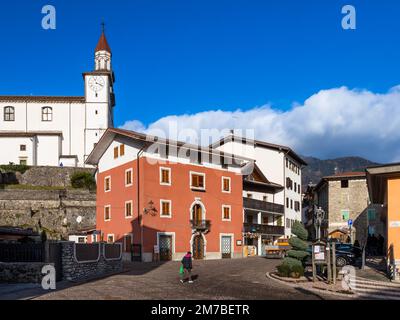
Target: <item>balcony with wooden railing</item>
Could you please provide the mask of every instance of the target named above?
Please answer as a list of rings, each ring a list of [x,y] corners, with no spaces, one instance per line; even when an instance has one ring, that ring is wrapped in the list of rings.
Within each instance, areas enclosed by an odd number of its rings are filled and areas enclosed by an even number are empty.
[[[243,232],[246,233],[252,233],[265,234],[272,235],[281,236],[285,234],[285,231],[283,226],[277,226],[258,224],[244,223]]]
[[[284,206],[279,204],[271,203],[266,201],[258,200],[251,198],[245,198],[247,197],[243,198],[243,203],[244,209],[248,209],[249,210],[275,214],[283,215],[284,213]]]

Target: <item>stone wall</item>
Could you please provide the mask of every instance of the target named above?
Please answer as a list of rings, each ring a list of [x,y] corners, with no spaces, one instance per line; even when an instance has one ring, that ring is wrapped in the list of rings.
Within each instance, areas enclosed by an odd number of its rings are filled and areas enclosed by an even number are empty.
[[[49,239],[68,239],[68,233],[86,228],[91,227],[96,225],[96,194],[85,190],[31,190],[27,189],[23,190],[0,190],[0,225],[29,228],[45,230]],[[81,223],[78,223],[77,218],[82,217]]]
[[[348,188],[341,188],[341,180],[329,181],[329,199],[328,208],[329,232],[339,229],[348,227],[347,221],[344,221],[342,215],[342,210],[349,210],[350,216],[349,218],[353,220],[353,241],[358,240],[361,244],[365,243],[368,235],[368,209],[373,208],[377,210],[377,216],[380,216],[380,207],[369,207],[369,197],[366,179],[349,179],[349,184]],[[382,229],[382,223],[378,221],[376,224],[377,228]]]
[[[43,278],[42,269],[45,265],[55,265],[50,263],[43,263],[39,262],[35,263],[4,263],[0,262],[0,283],[35,283],[40,284]]]
[[[17,184],[33,186],[54,187],[67,187],[71,186],[70,179],[72,175],[78,172],[88,172],[92,174],[95,174],[95,169],[87,168],[57,167],[30,167],[25,173],[15,172],[0,173],[0,184]]]
[[[98,277],[104,275],[110,274],[122,271],[122,258],[115,260],[106,260],[103,255],[103,251],[104,243],[100,243],[100,257],[98,261],[81,263],[78,262],[75,257],[74,250],[75,243],[71,242],[62,242],[62,256],[63,276],[63,280],[72,281],[80,281]]]

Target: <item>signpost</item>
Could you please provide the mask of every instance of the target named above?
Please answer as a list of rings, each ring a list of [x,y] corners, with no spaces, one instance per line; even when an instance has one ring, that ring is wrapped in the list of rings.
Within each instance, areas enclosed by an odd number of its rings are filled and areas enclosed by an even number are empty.
[[[321,265],[325,265],[327,264],[326,243],[321,241],[318,241],[313,244],[312,245],[312,264],[313,278],[313,282],[317,281],[316,280],[317,272],[317,266]]]
[[[350,238],[350,243],[353,243],[352,238],[352,231],[353,221],[354,220],[350,219],[349,218],[348,223]]]

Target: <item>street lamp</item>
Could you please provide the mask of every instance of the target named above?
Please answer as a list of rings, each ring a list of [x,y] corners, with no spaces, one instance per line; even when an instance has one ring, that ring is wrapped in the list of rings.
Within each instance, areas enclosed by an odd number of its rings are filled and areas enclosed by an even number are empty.
[[[321,226],[325,216],[325,212],[321,207],[317,208],[317,206],[315,206],[314,211],[314,223],[316,230],[316,237],[318,241],[320,240],[321,236]]]

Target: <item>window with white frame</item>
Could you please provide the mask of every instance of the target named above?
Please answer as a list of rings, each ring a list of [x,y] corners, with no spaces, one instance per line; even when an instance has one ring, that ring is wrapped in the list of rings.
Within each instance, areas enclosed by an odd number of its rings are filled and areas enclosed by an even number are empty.
[[[172,201],[170,200],[160,200],[160,216],[163,218],[171,218],[172,216]]]
[[[171,184],[171,168],[160,167],[160,183],[161,185],[165,185],[170,186]]]
[[[131,169],[129,169],[125,171],[125,186],[128,187],[133,185],[133,170]]]
[[[105,206],[104,209],[104,220],[106,221],[110,221],[111,219],[111,206],[109,205],[107,206]]]
[[[108,234],[107,239],[107,243],[114,243],[114,234]]]
[[[190,172],[190,185],[191,189],[201,190],[205,190],[205,178],[206,178],[204,173],[202,173]]]
[[[225,221],[231,221],[231,206],[227,205],[223,205],[222,208],[222,220]]]
[[[110,192],[111,190],[111,177],[109,176],[107,177],[105,177],[104,182],[104,188],[105,192]]]
[[[229,177],[222,177],[222,192],[225,193],[230,193],[231,191],[231,178]]]
[[[126,202],[125,203],[125,217],[127,218],[131,218],[133,215],[133,201],[128,201]]]

